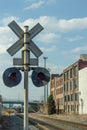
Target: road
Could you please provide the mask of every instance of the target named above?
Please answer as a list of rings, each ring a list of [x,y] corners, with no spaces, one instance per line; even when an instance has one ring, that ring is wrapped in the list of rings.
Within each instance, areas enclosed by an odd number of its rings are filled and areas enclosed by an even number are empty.
[[[12,115],[5,120],[4,121],[2,124],[2,128],[0,130],[4,130],[2,129],[9,130],[24,130],[23,123],[23,119],[18,117],[19,116],[13,115]],[[39,129],[30,124],[29,125],[29,130],[39,130]]]

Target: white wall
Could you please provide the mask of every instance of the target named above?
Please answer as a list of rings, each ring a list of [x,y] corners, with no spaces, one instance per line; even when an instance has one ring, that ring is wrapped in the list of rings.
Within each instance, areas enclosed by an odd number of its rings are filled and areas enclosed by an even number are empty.
[[[78,80],[79,84],[79,93],[80,91],[79,98],[79,114],[87,114],[87,67],[84,68],[80,70],[79,71],[79,78],[78,76],[79,82]]]

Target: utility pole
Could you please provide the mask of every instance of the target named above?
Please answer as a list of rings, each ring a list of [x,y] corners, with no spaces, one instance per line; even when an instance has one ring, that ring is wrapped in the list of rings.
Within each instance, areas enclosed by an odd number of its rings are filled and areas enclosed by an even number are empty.
[[[44,103],[46,103],[47,99],[47,94],[48,90],[46,90],[46,85],[44,85]],[[48,57],[43,57],[44,61],[44,68],[46,68],[46,61]]]
[[[24,69],[24,130],[28,130],[28,72],[30,60],[30,54],[29,45],[29,41],[27,44],[27,38],[29,34],[28,31],[28,26],[25,26],[24,29],[24,46],[23,55]]]
[[[48,84],[50,83],[47,83],[47,100],[48,98]],[[49,73],[50,72],[50,68],[48,68]]]

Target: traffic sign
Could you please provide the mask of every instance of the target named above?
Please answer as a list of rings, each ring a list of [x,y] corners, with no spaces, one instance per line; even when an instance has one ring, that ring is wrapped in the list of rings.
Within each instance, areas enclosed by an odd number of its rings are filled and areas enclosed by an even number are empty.
[[[8,25],[16,35],[20,38],[21,38],[21,35],[22,37],[24,32],[17,23],[13,20],[9,25],[8,23]],[[38,22],[30,31],[29,29],[30,39],[31,39],[35,37],[39,32],[43,30],[43,28]]]
[[[8,25],[20,39],[16,42],[9,48],[7,49],[8,53],[12,56],[24,46],[24,41],[23,34],[24,32],[15,21],[13,21]],[[39,57],[42,53],[42,52],[35,44],[31,39],[35,37],[39,32],[43,30],[43,28],[39,23],[33,27],[28,33],[29,33],[29,37],[27,39],[28,42],[30,43],[29,48],[33,54],[37,57]]]
[[[29,43],[30,43],[30,44],[29,48],[34,55],[38,58],[42,53],[42,52],[36,45],[35,43],[34,45],[34,43],[31,39]]]
[[[24,32],[23,31],[14,20],[9,24],[8,25],[16,35],[20,38],[22,37]]]
[[[13,65],[18,65],[19,66],[23,65],[23,59],[21,58],[13,58]],[[32,66],[38,66],[38,59],[34,58],[31,58],[30,61],[29,65]]]

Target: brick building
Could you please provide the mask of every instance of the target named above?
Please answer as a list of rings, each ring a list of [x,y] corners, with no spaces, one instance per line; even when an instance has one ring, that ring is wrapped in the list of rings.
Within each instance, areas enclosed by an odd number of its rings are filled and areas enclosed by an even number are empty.
[[[64,104],[63,106],[64,102],[63,99],[64,101],[63,88],[63,74],[60,75],[56,74],[52,74],[51,76],[50,87],[51,85],[50,89],[50,93],[53,95],[55,102],[56,108],[59,112],[59,113],[63,112],[64,108]]]
[[[64,69],[62,74],[60,75],[52,75],[50,83],[50,92],[53,96],[55,101],[56,107],[57,110],[58,108],[60,112],[63,112],[69,114],[67,113],[72,114],[72,113],[77,114],[82,114],[87,113],[87,81],[86,83],[87,79],[87,55],[81,55],[79,60],[65,69]]]

